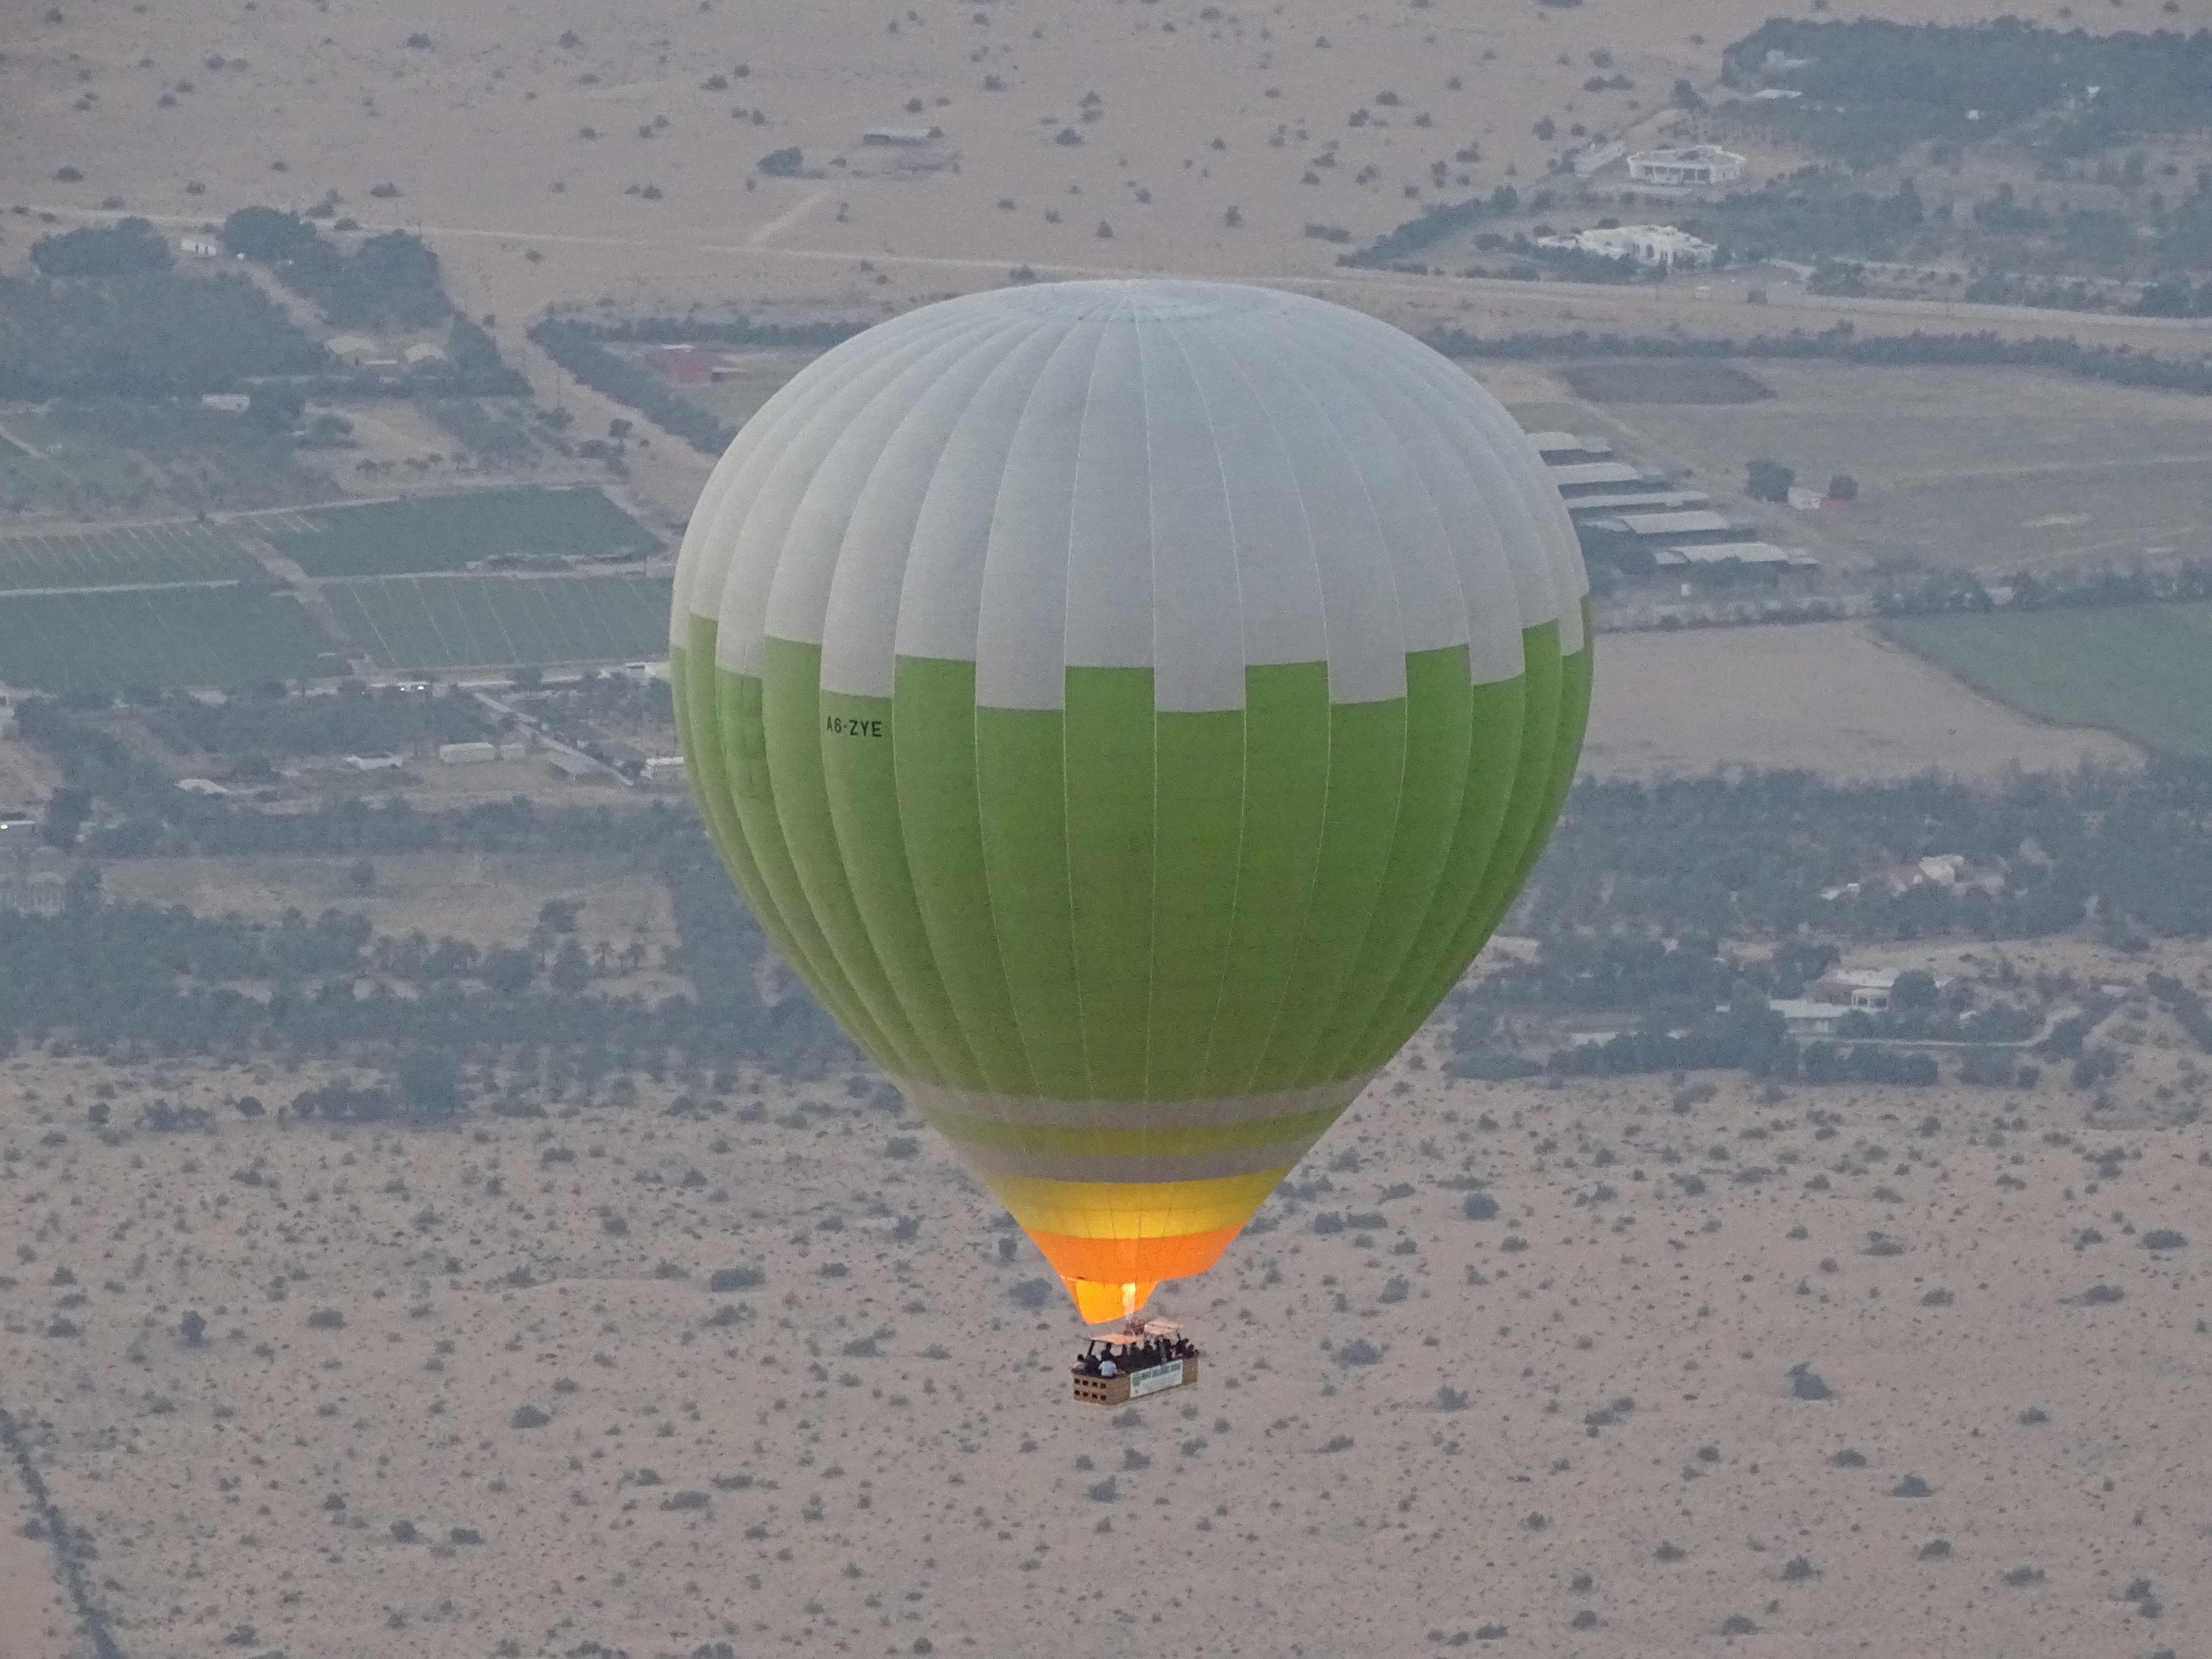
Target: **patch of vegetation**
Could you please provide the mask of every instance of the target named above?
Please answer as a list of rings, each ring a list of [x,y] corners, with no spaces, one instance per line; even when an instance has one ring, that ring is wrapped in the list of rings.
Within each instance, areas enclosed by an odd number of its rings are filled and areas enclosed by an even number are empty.
[[[32,401],[59,397],[172,397],[232,390],[249,377],[314,374],[331,367],[327,356],[249,280],[234,271],[189,276],[169,270],[148,270],[128,275],[50,283],[0,276],[0,398]]]
[[[234,211],[225,222],[220,236],[228,250],[264,264],[287,286],[311,301],[332,327],[416,329],[435,325],[453,314],[434,252],[418,237],[405,231],[392,231],[362,240],[349,252],[301,215],[256,205]]]
[[[1997,614],[1892,617],[1882,624],[1885,634],[1984,692],[2037,719],[2061,724],[2104,726],[2159,752],[2212,757],[2212,603],[2115,608],[2094,612],[2009,610]]]

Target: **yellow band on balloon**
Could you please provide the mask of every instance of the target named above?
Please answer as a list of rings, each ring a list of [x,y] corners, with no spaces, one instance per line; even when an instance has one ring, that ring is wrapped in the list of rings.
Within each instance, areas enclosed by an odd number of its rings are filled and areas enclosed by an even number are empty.
[[[987,1186],[1024,1230],[1078,1238],[1127,1240],[1164,1237],[1242,1227],[1288,1171],[1279,1169],[1245,1175],[1181,1182],[1132,1183],[1073,1182],[989,1171],[981,1174]]]

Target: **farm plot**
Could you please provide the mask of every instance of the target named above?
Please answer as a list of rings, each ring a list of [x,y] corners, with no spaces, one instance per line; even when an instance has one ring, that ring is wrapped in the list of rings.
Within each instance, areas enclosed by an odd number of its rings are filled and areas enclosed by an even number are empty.
[[[276,549],[313,577],[380,576],[453,571],[505,556],[618,556],[657,551],[658,539],[597,489],[524,487],[315,509],[288,515],[269,531]]]
[[[668,579],[646,576],[548,577],[406,576],[328,585],[323,590],[344,629],[380,665],[406,672],[657,659],[665,654],[672,584]]]
[[[295,597],[288,592],[234,586],[135,589],[107,592],[20,595],[0,599],[0,681],[53,691],[108,691],[133,687],[236,687],[269,680],[335,677],[348,672]]]
[[[1895,617],[1881,625],[1888,636],[1991,696],[2044,721],[2107,727],[2159,752],[2212,757],[2212,604]]]
[[[61,532],[0,538],[0,591],[100,588],[210,581],[235,581],[258,574],[256,562],[231,534],[218,526],[181,522],[84,532]]]

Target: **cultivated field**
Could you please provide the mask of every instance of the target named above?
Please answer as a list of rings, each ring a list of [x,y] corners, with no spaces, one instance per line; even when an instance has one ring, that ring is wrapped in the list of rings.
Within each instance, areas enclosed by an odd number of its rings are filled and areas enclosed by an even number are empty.
[[[394,576],[376,580],[330,584],[322,590],[346,632],[380,665],[394,670],[441,671],[462,668],[657,659],[665,654],[671,580],[654,576],[537,577],[461,576]]]
[[[1977,689],[2037,719],[2063,724],[2106,727],[2154,751],[2212,757],[2212,603],[2170,605],[1892,618],[1882,624],[1882,632]]]
[[[96,588],[203,581],[234,581],[259,574],[259,568],[249,552],[223,528],[195,523],[172,522],[111,529],[0,536],[0,591]]]
[[[0,1081],[1,1391],[36,1425],[55,1501],[98,1552],[98,1592],[131,1655],[285,1651],[343,1659],[585,1652],[1049,1652],[1077,1629],[1207,1655],[1411,1654],[1445,1647],[1563,1656],[1716,1652],[1725,1630],[1795,1655],[2194,1652],[2208,1625],[2201,1568],[2212,1444],[2199,1430],[2212,1128],[2182,1121],[2205,1080],[2165,1016],[2132,997],[2116,1018],[2128,1064],[2100,1107],[2051,1075],[2029,1091],[1751,1088],[1731,1078],[1702,1101],[1656,1078],[1559,1088],[1445,1081],[1425,1042],[1384,1075],[1213,1275],[1164,1297],[1211,1355],[1200,1387],[1116,1415],[1071,1402],[1065,1364],[1080,1328],[1025,1243],[1002,1258],[994,1206],[907,1121],[861,1105],[834,1079],[794,1088],[743,1078],[701,1118],[665,1115],[673,1079],[623,1111],[546,1101],[551,1117],[432,1133],[241,1120],[227,1097],[282,1102],[319,1077],[267,1066],[118,1068],[35,1055]],[[2010,951],[2017,968],[2136,981],[2145,963],[2062,945]],[[152,1095],[214,1111],[212,1129],[165,1136],[136,1127]],[[82,1103],[112,1085],[114,1129],[95,1135]],[[2154,963],[2203,984],[2212,959],[2165,952]],[[1458,1184],[1473,1180],[1498,1208],[1471,1221]]]
[[[1582,764],[1584,774],[1603,776],[1698,775],[1722,768],[1800,768],[1840,778],[1902,777],[1929,771],[1988,777],[2008,769],[2064,770],[2083,763],[2128,764],[2136,752],[2118,737],[2083,726],[2112,724],[2078,707],[2068,711],[2034,708],[1999,690],[1996,702],[1892,645],[1863,623],[1836,623],[1603,635],[1599,640],[1593,712]]]
[[[211,586],[15,597],[0,604],[0,682],[52,691],[117,690],[132,687],[241,686],[264,680],[337,677],[349,671],[291,592],[258,587]]]
[[[659,542],[597,489],[525,488],[410,498],[301,512],[264,521],[271,545],[313,577],[374,576],[456,570],[503,556],[632,556],[659,550]]]

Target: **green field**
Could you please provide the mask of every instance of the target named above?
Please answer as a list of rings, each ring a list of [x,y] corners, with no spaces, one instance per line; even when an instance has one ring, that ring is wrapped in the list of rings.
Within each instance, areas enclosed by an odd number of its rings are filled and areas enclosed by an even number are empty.
[[[194,523],[173,523],[96,531],[0,537],[0,591],[104,587],[216,580],[234,581],[258,574],[258,565],[234,538],[221,528]]]
[[[605,556],[657,551],[659,540],[598,489],[521,487],[315,509],[289,514],[268,525],[270,543],[313,577],[377,576],[454,571],[496,557],[513,556]]]
[[[349,672],[292,594],[257,586],[208,586],[0,598],[0,682],[54,691],[202,686],[237,687],[267,680],[341,676]]]
[[[2157,752],[2212,757],[2212,603],[1889,618],[1881,625],[1888,636],[1985,693],[2030,715],[2056,723],[2106,727]]]
[[[659,659],[666,653],[672,583],[666,578],[641,576],[525,577],[408,576],[329,585],[323,590],[349,635],[381,665],[398,671],[426,671]]]

